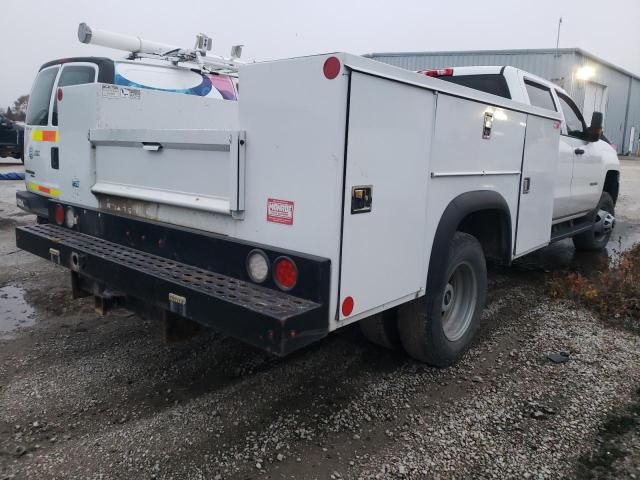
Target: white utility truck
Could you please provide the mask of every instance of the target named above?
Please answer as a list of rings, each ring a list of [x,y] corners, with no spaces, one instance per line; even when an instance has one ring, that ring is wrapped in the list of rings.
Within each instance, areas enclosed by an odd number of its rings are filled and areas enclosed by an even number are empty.
[[[367,338],[388,348],[401,345],[413,357],[437,366],[449,366],[461,356],[478,330],[487,290],[486,259],[505,263],[567,236],[582,235],[577,246],[602,249],[610,236],[618,184],[618,161],[612,149],[589,157],[591,164],[583,167],[574,157],[569,185],[558,187],[559,152],[572,124],[562,110],[537,106],[525,89],[520,102],[386,65],[358,56],[340,53],[247,64],[210,62],[201,50],[159,50],[142,52],[181,68],[229,76],[240,91],[237,102],[99,82],[57,88],[59,160],[55,194],[46,199],[46,217],[37,225],[17,228],[17,246],[70,269],[74,295],[94,295],[100,312],[113,303],[163,318],[170,329],[196,322],[280,355],[299,349],[350,323],[359,322]],[[146,42],[86,28],[94,43],[122,47]],[[595,115],[591,127],[582,126],[580,141],[585,150],[599,143],[601,115]],[[37,191],[20,194],[17,202],[28,211]],[[578,179],[596,183],[587,195]],[[43,183],[49,181],[45,169],[33,173]]]

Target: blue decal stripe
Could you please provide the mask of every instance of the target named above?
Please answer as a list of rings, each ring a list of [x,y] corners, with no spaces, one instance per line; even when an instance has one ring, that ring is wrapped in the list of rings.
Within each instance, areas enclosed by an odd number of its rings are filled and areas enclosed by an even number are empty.
[[[205,97],[211,92],[213,86],[209,78],[201,74],[202,83],[197,86],[187,89],[166,89],[154,87],[137,83],[130,80],[118,73],[116,73],[114,80],[114,84],[128,87],[144,89],[167,92],[179,93]]]

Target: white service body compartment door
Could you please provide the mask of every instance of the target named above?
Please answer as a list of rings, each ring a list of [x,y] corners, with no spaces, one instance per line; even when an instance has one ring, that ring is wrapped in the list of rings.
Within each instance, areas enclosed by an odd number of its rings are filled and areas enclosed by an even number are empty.
[[[407,298],[425,293],[425,226],[429,152],[433,130],[435,95],[430,91],[360,73],[353,72],[351,82],[344,198],[344,219],[339,306],[348,296],[353,299],[353,310],[346,317],[341,307],[339,314],[341,320],[353,320],[391,306]],[[358,213],[352,213],[352,194],[354,187],[370,188],[372,201],[370,211],[365,208]]]
[[[554,120],[528,115],[523,156],[516,238],[514,255],[519,256],[546,245],[550,241],[554,202],[554,184],[558,162],[558,155],[559,133],[558,122]]]
[[[96,181],[91,190],[96,194],[150,202],[203,211],[231,215],[233,211],[244,211],[244,132],[236,131],[199,129],[195,130],[91,129],[89,138],[96,151]]]

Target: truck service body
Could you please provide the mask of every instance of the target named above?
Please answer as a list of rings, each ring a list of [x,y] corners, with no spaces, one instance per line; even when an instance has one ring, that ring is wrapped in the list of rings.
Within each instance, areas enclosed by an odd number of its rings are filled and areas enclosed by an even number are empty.
[[[412,356],[438,366],[450,365],[463,353],[477,330],[486,295],[485,256],[506,264],[565,235],[598,233],[605,244],[613,224],[613,206],[602,209],[595,194],[576,211],[554,219],[559,144],[566,122],[561,112],[490,94],[345,53],[339,53],[240,65],[237,75],[241,93],[236,102],[98,82],[62,87],[57,93],[60,122],[59,193],[46,204],[48,224],[17,228],[17,246],[71,269],[74,292],[94,294],[102,306],[111,299],[124,299],[131,308],[158,312],[163,318],[192,320],[282,356],[358,320],[369,339],[390,347],[399,341]],[[613,161],[597,173],[601,192],[608,172],[618,172]],[[24,209],[35,193],[25,193]]]
[[[579,109],[566,91],[553,83],[525,71],[510,66],[498,67],[462,67],[428,70],[426,74],[440,79],[509,98],[517,102],[549,108],[562,114],[563,118],[559,147],[558,161],[554,189],[554,201],[553,224],[559,224],[574,218],[579,218],[595,208],[600,198],[608,172],[611,178],[609,188],[614,188],[618,182],[619,164],[617,156],[610,145],[603,140],[594,142],[584,139],[581,134],[587,127]],[[617,189],[613,195],[617,197]]]

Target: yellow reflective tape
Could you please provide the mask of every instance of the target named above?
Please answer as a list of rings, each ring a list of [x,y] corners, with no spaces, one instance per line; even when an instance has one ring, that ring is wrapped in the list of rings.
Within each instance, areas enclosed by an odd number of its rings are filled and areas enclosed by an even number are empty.
[[[58,130],[51,130],[33,129],[31,134],[31,138],[33,141],[48,142],[59,142],[59,135]]]
[[[60,193],[60,190],[55,188],[51,188],[41,185],[39,185],[33,182],[29,182],[27,185],[27,188],[40,194],[43,194],[55,197],[59,197]]]

